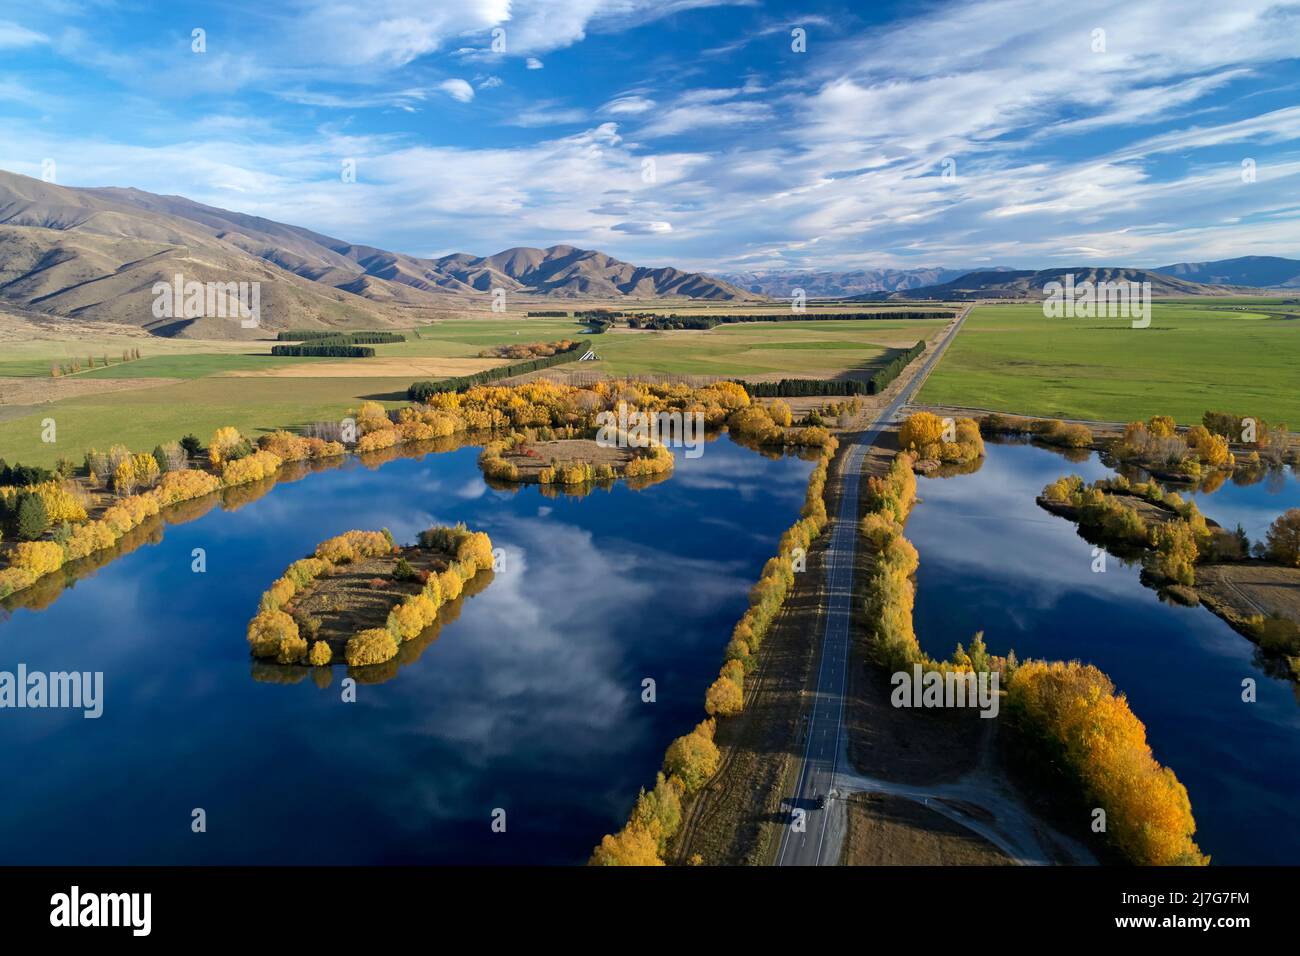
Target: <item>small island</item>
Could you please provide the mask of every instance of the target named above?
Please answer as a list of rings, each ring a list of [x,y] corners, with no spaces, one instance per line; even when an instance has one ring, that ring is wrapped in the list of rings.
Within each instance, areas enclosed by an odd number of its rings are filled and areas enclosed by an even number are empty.
[[[263,595],[258,612],[249,623],[247,637],[253,657],[286,665],[326,666],[340,659],[355,667],[384,663],[397,655],[401,643],[411,640],[436,621],[440,607],[458,598],[467,583],[481,573],[493,569],[493,545],[486,533],[459,526],[431,528],[419,534],[417,545],[396,546],[389,531],[350,531],[322,542],[311,556],[295,561]]]
[[[578,485],[619,479],[666,475],[674,468],[673,453],[664,445],[651,445],[644,448],[628,447],[599,442],[591,438],[566,438],[540,440],[526,433],[519,433],[506,440],[490,442],[480,455],[479,464],[486,477],[500,481],[549,485]]]
[[[1082,537],[1123,557],[1143,563],[1142,581],[1183,604],[1202,604],[1273,658],[1277,672],[1300,682],[1300,602],[1295,597],[1300,585],[1300,508],[1280,515],[1268,532],[1268,540],[1252,546],[1241,527],[1231,532],[1202,515],[1194,501],[1162,488],[1158,481],[1134,482],[1121,475],[1085,485],[1080,477],[1072,474],[1047,485],[1037,500],[1040,507],[1076,523]]]
[[[986,455],[978,423],[970,418],[944,418],[927,411],[919,411],[909,416],[899,428],[898,437],[900,450],[910,453],[913,468],[917,473],[929,474],[945,467],[974,465]]]

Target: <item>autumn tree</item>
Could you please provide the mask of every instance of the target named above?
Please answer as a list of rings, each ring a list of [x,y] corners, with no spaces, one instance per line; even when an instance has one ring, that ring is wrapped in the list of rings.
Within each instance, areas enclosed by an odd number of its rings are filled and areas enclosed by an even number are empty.
[[[706,712],[712,716],[733,716],[740,713],[743,708],[743,692],[740,686],[733,680],[725,676],[721,676],[706,690],[705,705]]]
[[[663,866],[654,837],[642,829],[629,825],[616,834],[605,836],[595,850],[589,862],[592,866]]]
[[[1016,667],[1009,685],[1007,702],[1008,718],[1033,745],[1042,748],[1042,757],[1066,766],[1077,780],[1089,805],[1104,807],[1107,815],[1107,840],[1126,860],[1137,865],[1204,865],[1209,862],[1192,839],[1196,828],[1186,790],[1172,771],[1153,759],[1144,726],[1106,676],[1095,667],[1078,663],[1027,661]]]
[[[1290,567],[1300,567],[1300,508],[1293,508],[1286,511],[1275,520],[1267,532],[1267,552],[1271,560]]]
[[[674,740],[665,753],[664,769],[669,776],[680,780],[687,795],[694,793],[716,773],[720,758],[720,753],[713,739],[715,723],[711,719],[700,723],[693,731]]]
[[[899,428],[899,445],[905,449],[919,449],[941,441],[945,429],[944,420],[931,412],[922,411],[912,414]]]
[[[792,411],[788,403],[780,399],[776,399],[767,407],[772,420],[777,426],[788,427],[791,425],[793,418]]]
[[[642,789],[629,819],[629,825],[639,828],[654,837],[661,854],[667,842],[680,826],[681,818],[681,795],[679,785],[660,772],[657,776],[655,788],[648,792]]]
[[[1188,447],[1196,453],[1204,464],[1217,468],[1231,463],[1231,456],[1227,439],[1221,435],[1213,433],[1203,425],[1198,425],[1188,430],[1186,438]]]
[[[248,446],[247,442],[233,426],[222,426],[215,431],[209,443],[208,451],[210,463],[215,467],[220,467],[224,462],[240,456],[239,452]]]
[[[1157,415],[1150,418],[1147,425],[1149,433],[1156,437],[1168,437],[1176,434],[1176,421],[1172,417]]]

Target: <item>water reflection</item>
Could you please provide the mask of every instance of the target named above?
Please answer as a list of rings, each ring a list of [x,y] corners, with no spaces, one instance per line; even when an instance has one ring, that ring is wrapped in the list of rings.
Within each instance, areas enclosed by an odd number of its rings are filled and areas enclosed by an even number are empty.
[[[956,643],[983,629],[991,653],[1003,654],[1013,647],[1021,658],[1080,659],[1106,671],[1144,722],[1156,758],[1172,767],[1187,787],[1199,828],[1198,843],[1220,863],[1300,863],[1300,713],[1290,683],[1266,673],[1252,644],[1207,610],[1165,603],[1139,580],[1138,569],[1112,557],[1105,573],[1093,573],[1093,546],[1077,534],[1073,523],[1041,511],[1033,501],[1044,485],[1069,472],[1089,482],[1114,473],[1094,454],[1079,462],[1066,462],[1057,451],[1026,444],[986,441],[986,458],[980,471],[951,481],[922,479],[907,532],[920,554],[915,620],[918,637],[927,652],[947,656]],[[1231,528],[1240,519],[1249,529],[1298,504],[1300,488],[1293,478],[1271,495],[1266,484],[1226,484],[1197,501],[1207,515]],[[1241,702],[1241,681],[1249,676],[1258,682],[1258,703]]]
[[[24,711],[0,739],[0,765],[13,768],[0,809],[0,863],[581,863],[600,836],[622,824],[639,787],[652,780],[668,742],[700,719],[703,697],[751,584],[801,506],[811,461],[758,456],[723,437],[696,460],[679,455],[674,477],[637,492],[621,484],[584,498],[542,496],[534,486],[506,493],[482,482],[473,447],[420,457],[341,461],[302,479],[239,492],[234,511],[198,503],[185,521],[144,530],[133,551],[85,572],[43,611],[17,605],[0,629],[0,669],[104,671],[105,715],[93,722],[64,711]],[[243,632],[267,583],[323,539],[351,528],[389,528],[399,541],[411,541],[422,528],[461,521],[487,531],[506,555],[505,570],[402,651],[387,671],[359,674],[355,704],[340,699],[345,669],[252,667]],[[210,832],[199,837],[188,829],[193,807],[206,809]],[[492,834],[489,815],[499,806],[508,812],[507,834]],[[191,549],[207,551],[207,574],[191,573]],[[657,702],[641,702],[642,680],[656,680]]]

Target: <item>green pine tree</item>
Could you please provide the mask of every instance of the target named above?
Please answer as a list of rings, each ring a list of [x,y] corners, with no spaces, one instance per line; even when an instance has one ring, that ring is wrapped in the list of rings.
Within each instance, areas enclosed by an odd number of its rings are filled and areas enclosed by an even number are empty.
[[[17,511],[17,536],[20,540],[33,541],[42,537],[49,528],[50,522],[43,499],[35,493],[24,493],[19,497]]]

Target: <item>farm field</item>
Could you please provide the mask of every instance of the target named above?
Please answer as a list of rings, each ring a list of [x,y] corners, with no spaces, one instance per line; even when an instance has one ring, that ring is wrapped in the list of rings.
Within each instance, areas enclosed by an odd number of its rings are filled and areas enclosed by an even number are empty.
[[[831,377],[846,373],[862,376],[882,363],[882,358],[896,349],[906,348],[940,330],[947,321],[937,320],[851,320],[737,324],[701,331],[655,332],[617,329],[592,338],[592,346],[601,358],[594,370],[613,375],[649,374],[730,375],[749,377]]]
[[[1127,319],[1047,319],[1038,304],[977,306],[939,366],[932,373],[917,399],[921,403],[970,406],[1031,415],[1127,422],[1160,413],[1174,416],[1181,423],[1199,423],[1204,410],[1215,409],[1300,425],[1300,379],[1294,363],[1300,344],[1300,320],[1263,314],[1290,310],[1284,305],[1257,298],[1261,311],[1238,311],[1232,300],[1215,300],[1214,305],[1154,302],[1150,328],[1132,329]]]
[[[374,359],[271,357],[272,341],[212,342],[122,336],[90,340],[48,339],[30,341],[0,365],[0,459],[48,466],[65,457],[79,462],[86,448],[120,442],[141,450],[192,432],[205,440],[217,427],[229,424],[252,436],[321,419],[336,419],[365,399],[401,404],[412,381],[462,375],[501,363],[478,355],[495,345],[587,337],[601,361],[582,364],[582,371],[605,375],[666,374],[766,377],[866,374],[890,354],[940,330],[943,320],[791,322],[723,326],[709,331],[644,332],[620,329],[592,337],[572,318],[479,317],[447,320],[406,332],[407,342],[377,345]],[[112,379],[120,388],[35,404],[29,397],[49,375],[50,362],[106,355],[113,361],[132,346],[141,350],[143,358],[60,378],[60,393],[90,390],[91,380]],[[41,422],[48,417],[56,420],[57,442],[41,442]]]

